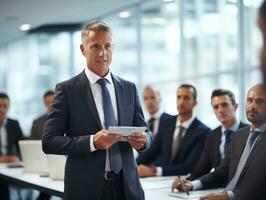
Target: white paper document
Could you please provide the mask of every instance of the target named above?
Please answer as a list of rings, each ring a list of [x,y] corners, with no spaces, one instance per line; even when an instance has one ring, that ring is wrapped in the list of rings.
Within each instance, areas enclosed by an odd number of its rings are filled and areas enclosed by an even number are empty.
[[[177,192],[179,191],[171,192],[170,191],[169,196],[171,196],[175,197],[179,199],[190,200],[197,200],[201,198],[199,197],[205,196],[212,193],[218,193],[223,191],[223,189],[222,188],[218,188],[218,189],[202,190],[193,191],[189,191],[190,195],[188,196],[186,192]]]
[[[146,127],[136,127],[130,126],[132,127],[122,126],[110,126],[108,129],[108,133],[111,134],[119,134],[123,136],[128,136],[134,133],[140,133],[145,131],[146,129]]]

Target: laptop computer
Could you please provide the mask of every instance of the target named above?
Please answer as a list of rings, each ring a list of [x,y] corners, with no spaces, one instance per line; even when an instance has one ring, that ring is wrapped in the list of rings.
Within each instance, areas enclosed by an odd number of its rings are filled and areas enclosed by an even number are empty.
[[[64,155],[58,155],[48,154],[46,155],[48,166],[48,170],[50,178],[56,180],[63,180],[64,178],[65,166],[66,160],[66,156]]]
[[[22,140],[20,141],[19,142],[19,146],[21,153],[23,163],[24,167],[24,171],[30,173],[37,173],[44,174],[48,173],[48,167],[46,157],[43,151],[42,150],[42,144],[41,140]]]

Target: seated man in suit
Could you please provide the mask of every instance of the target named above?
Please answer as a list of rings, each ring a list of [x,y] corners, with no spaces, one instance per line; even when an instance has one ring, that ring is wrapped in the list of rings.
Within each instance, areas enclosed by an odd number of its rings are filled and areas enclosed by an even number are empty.
[[[177,90],[177,109],[179,113],[177,116],[173,116],[162,122],[157,135],[154,140],[151,146],[148,150],[138,157],[137,162],[139,164],[138,171],[140,177],[153,176],[184,175],[190,173],[199,159],[199,155],[202,151],[204,144],[205,138],[210,129],[196,118],[193,114],[193,109],[196,105],[197,92],[194,86],[187,84],[182,84]],[[160,155],[161,160],[154,160]]]
[[[42,135],[44,124],[46,120],[47,116],[51,109],[52,100],[54,95],[54,91],[48,91],[44,93],[43,100],[45,107],[47,111],[47,112],[35,120],[34,121],[31,130],[31,134],[30,138],[34,140],[40,140],[42,139]]]
[[[203,176],[198,179],[191,182],[187,181],[184,182],[177,178],[173,184],[171,189],[186,190],[191,190],[204,189],[217,187],[221,187],[226,184],[227,184],[225,191],[219,194],[211,194],[200,199],[205,200],[230,200],[234,199],[241,200],[252,200],[250,199],[262,200],[266,200],[266,193],[265,189],[266,181],[266,175],[265,171],[266,161],[265,157],[266,155],[266,94],[263,84],[259,84],[252,87],[247,93],[246,112],[247,119],[251,122],[250,126],[240,129],[232,136],[228,152],[217,169],[211,173]]]
[[[6,163],[19,161],[19,152],[18,141],[22,139],[23,137],[22,131],[18,122],[18,121],[8,118],[7,115],[9,107],[9,99],[8,95],[4,93],[0,93],[0,163]],[[8,184],[5,181],[0,179],[0,195],[1,199],[5,199],[6,200],[10,199],[9,194]]]
[[[160,109],[161,97],[159,91],[158,91],[154,88],[150,86],[146,86],[144,89],[143,94],[143,99],[146,109],[148,112],[150,116],[148,121],[147,121],[150,131],[152,131],[154,137],[157,133],[159,129],[161,122],[162,121],[168,119],[171,115],[168,114],[164,112],[161,112]]]
[[[213,168],[217,168],[220,163],[221,159],[223,159],[228,149],[229,143],[230,143],[230,139],[233,133],[240,128],[242,128],[247,125],[237,120],[236,113],[238,106],[235,99],[235,95],[231,91],[223,89],[217,89],[212,92],[211,99],[211,104],[214,112],[218,120],[220,121],[221,125],[216,128],[210,132],[206,139],[204,148],[200,159],[195,168],[191,174],[192,175],[186,179],[191,180],[197,179],[205,174],[209,173]]]
[[[54,95],[54,91],[50,91],[50,90],[46,92],[45,93],[43,97],[43,102],[47,111],[47,112],[35,120],[34,121],[31,130],[31,134],[30,139],[35,140],[40,140],[42,139],[42,135],[45,122],[49,112],[50,112],[51,108],[52,100]],[[37,200],[45,200],[50,199],[51,196],[48,194],[41,192],[38,197]]]

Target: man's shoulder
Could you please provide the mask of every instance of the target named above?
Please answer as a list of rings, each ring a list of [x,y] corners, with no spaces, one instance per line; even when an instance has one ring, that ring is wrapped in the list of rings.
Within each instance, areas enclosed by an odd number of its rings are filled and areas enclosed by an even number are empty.
[[[114,81],[124,85],[131,85],[131,86],[135,85],[134,82],[127,80],[119,76],[112,73],[112,77]]]
[[[82,81],[88,81],[86,78],[85,72],[83,70],[81,73],[64,81],[57,83],[57,85],[70,86],[74,85],[74,84],[79,82]]]
[[[35,119],[33,123],[38,123],[46,120],[47,116],[47,114],[44,114]]]
[[[173,117],[173,116],[165,112],[163,112],[160,117],[160,119],[161,121],[166,120],[172,117]]]
[[[14,126],[18,127],[19,125],[19,124],[18,120],[10,118],[7,118],[7,126],[10,126],[14,127]]]
[[[193,128],[203,130],[207,132],[210,132],[211,129],[205,124],[196,117],[195,118],[190,126]]]

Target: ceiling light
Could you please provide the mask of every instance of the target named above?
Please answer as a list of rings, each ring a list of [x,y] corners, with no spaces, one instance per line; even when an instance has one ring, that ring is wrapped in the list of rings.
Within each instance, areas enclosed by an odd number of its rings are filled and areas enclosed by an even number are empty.
[[[119,17],[123,18],[127,18],[131,16],[131,13],[127,11],[124,11],[119,13]]]
[[[167,3],[172,2],[174,1],[172,0],[162,0]]]
[[[29,24],[24,24],[20,25],[20,30],[23,31],[27,31],[31,29],[31,25]]]

